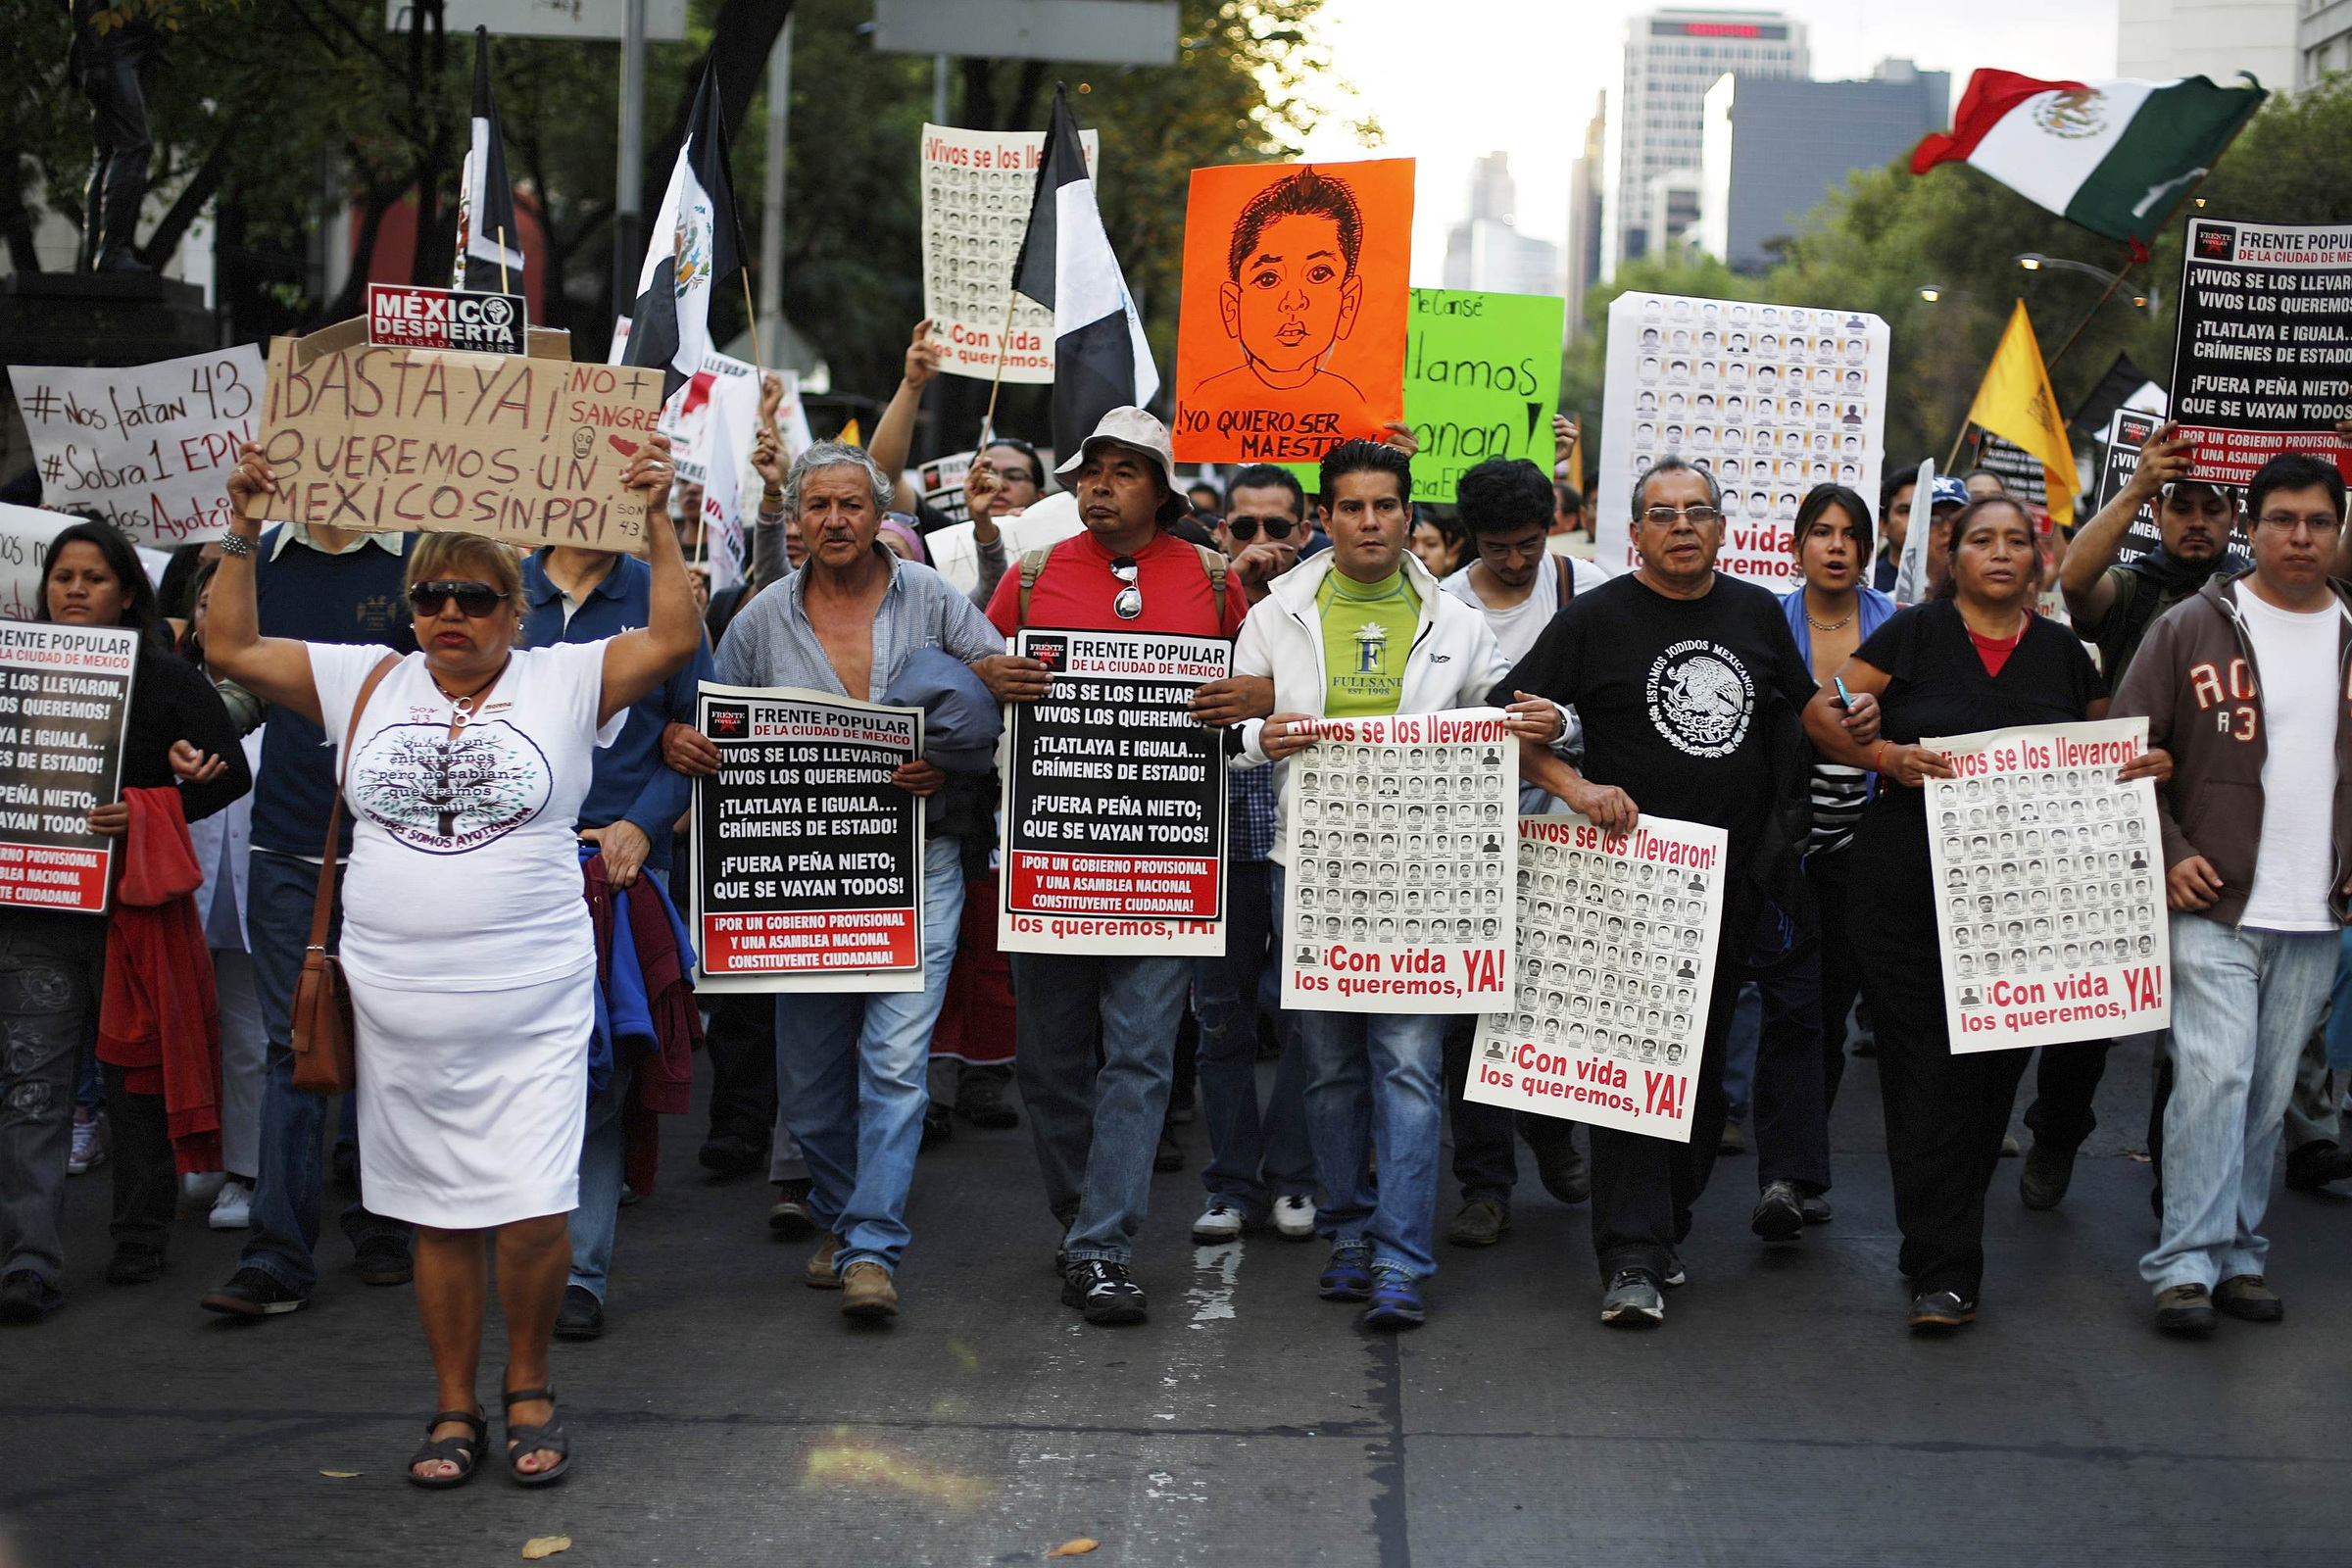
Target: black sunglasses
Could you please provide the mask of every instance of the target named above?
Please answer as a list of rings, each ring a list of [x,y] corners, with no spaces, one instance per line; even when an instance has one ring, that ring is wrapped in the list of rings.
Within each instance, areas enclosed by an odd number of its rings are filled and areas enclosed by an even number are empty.
[[[460,611],[469,618],[483,618],[492,614],[509,595],[483,583],[467,580],[432,580],[415,583],[408,589],[408,600],[416,616],[427,617],[439,614],[447,602],[454,599]]]
[[[1261,525],[1260,519],[1245,516],[1229,516],[1224,523],[1229,533],[1237,542],[1246,544],[1254,540]],[[1298,526],[1289,518],[1267,518],[1261,523],[1268,538],[1277,541],[1288,540]]]

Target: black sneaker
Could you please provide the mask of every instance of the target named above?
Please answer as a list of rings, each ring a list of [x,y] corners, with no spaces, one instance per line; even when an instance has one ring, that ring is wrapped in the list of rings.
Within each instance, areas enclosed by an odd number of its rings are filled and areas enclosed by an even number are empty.
[[[814,1234],[816,1227],[808,1207],[813,1179],[803,1178],[774,1183],[779,1197],[769,1212],[768,1225],[772,1237],[779,1240],[800,1240]]]
[[[1589,1200],[1592,1186],[1590,1169],[1583,1152],[1569,1136],[1562,1135],[1548,1140],[1535,1151],[1537,1170],[1542,1185],[1550,1196],[1565,1204],[1575,1205]]]
[[[2032,1210],[2044,1211],[2054,1208],[2062,1201],[2070,1186],[2077,1153],[2076,1147],[2058,1147],[2038,1138],[2025,1156],[2019,1183],[2019,1194],[2024,1206]]]
[[[768,1152],[763,1141],[758,1143],[738,1133],[715,1133],[706,1141],[699,1152],[699,1164],[715,1174],[730,1176],[752,1174],[762,1168],[767,1161]]]
[[[204,1309],[221,1314],[254,1317],[290,1313],[307,1305],[308,1296],[289,1290],[262,1269],[242,1266],[226,1284],[203,1297],[199,1303]]]
[[[1088,1322],[1101,1327],[1143,1323],[1149,1313],[1145,1293],[1133,1280],[1125,1264],[1103,1260],[1094,1259],[1072,1262],[1063,1280],[1062,1304],[1079,1308]]]
[[[123,1286],[151,1283],[160,1278],[164,1268],[164,1254],[160,1249],[133,1244],[122,1244],[115,1249],[105,1271],[105,1280],[109,1285]]]
[[[363,1283],[378,1287],[394,1287],[410,1283],[414,1275],[414,1264],[409,1246],[404,1239],[392,1236],[374,1236],[359,1245],[356,1253],[356,1265]]]
[[[1006,1130],[1019,1126],[1019,1114],[1004,1098],[998,1085],[991,1080],[979,1079],[959,1093],[955,1111],[977,1128],[985,1130]]]
[[[13,1271],[0,1281],[0,1323],[28,1324],[40,1321],[55,1311],[64,1299],[63,1292],[53,1283],[30,1269]]]
[[[949,1106],[935,1102],[926,1105],[919,1148],[928,1148],[952,1139],[954,1132],[953,1112]]]
[[[2284,1185],[2291,1191],[2317,1192],[2335,1182],[2352,1176],[2352,1155],[2332,1141],[2323,1139],[2312,1141],[2291,1152],[2285,1163]]]
[[[1765,1184],[1751,1217],[1751,1231],[1768,1244],[1783,1245],[1797,1242],[1801,1237],[1804,1225],[1801,1194],[1792,1181],[1778,1179]]]
[[[1186,1163],[1185,1152],[1172,1127],[1164,1122],[1153,1162],[1154,1172],[1161,1173],[1181,1171]]]
[[[553,1330],[555,1338],[572,1341],[591,1341],[601,1337],[605,1327],[604,1309],[598,1298],[584,1286],[567,1283]]]
[[[1952,1291],[1922,1292],[1912,1299],[1907,1312],[1907,1326],[1914,1334],[1931,1335],[1949,1334],[1976,1320],[1976,1303]]]
[[[1808,1226],[1832,1223],[1835,1216],[1834,1208],[1824,1195],[1815,1194],[1804,1197],[1800,1205],[1804,1222]]]

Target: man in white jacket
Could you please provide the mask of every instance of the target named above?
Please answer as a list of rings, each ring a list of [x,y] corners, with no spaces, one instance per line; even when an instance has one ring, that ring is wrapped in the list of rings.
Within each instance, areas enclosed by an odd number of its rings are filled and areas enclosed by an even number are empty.
[[[1355,439],[1334,448],[1321,462],[1321,491],[1332,546],[1274,581],[1242,627],[1235,655],[1235,675],[1274,678],[1274,715],[1244,726],[1237,765],[1275,764],[1279,802],[1274,901],[1284,906],[1292,816],[1287,763],[1316,742],[1298,726],[1321,717],[1373,717],[1479,707],[1508,666],[1482,613],[1447,594],[1405,548],[1411,525],[1409,459],[1394,448]],[[1366,1327],[1411,1328],[1426,1317],[1418,1283],[1436,1270],[1432,1253],[1443,1097],[1441,1077],[1446,1014],[1301,1012],[1297,1013],[1307,1057],[1306,1115],[1318,1175],[1328,1200],[1316,1223],[1334,1250],[1317,1288],[1327,1299],[1367,1300]],[[1512,730],[1545,744],[1560,734],[1562,715],[1550,703],[1530,699],[1509,709]],[[1375,1190],[1369,1156],[1376,1139],[1379,1179]]]

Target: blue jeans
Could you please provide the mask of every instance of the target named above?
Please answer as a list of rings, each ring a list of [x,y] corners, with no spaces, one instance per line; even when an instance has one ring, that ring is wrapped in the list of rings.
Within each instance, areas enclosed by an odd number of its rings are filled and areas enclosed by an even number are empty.
[[[616,1058],[609,1085],[590,1102],[580,1160],[578,1205],[569,1216],[571,1266],[567,1284],[587,1289],[601,1302],[605,1300],[615,1238],[618,1208],[625,1180],[626,1134],[624,1110],[634,1072],[630,1063]]]
[[[284,1288],[307,1296],[318,1280],[314,1251],[319,1233],[323,1202],[322,1136],[328,1123],[329,1098],[293,1088],[290,1013],[315,906],[318,867],[297,858],[257,849],[250,856],[248,921],[257,998],[268,1038],[268,1070],[263,1096],[260,1157],[252,1209],[254,1232],[241,1252],[240,1265],[265,1272]],[[339,1222],[355,1250],[371,1240],[388,1236],[407,1246],[409,1224],[369,1213],[357,1200],[342,1211]],[[326,941],[330,949],[339,941],[340,884]]]
[[[1049,1206],[1065,1229],[1064,1250],[1070,1261],[1130,1261],[1134,1237],[1148,1211],[1153,1161],[1169,1100],[1175,1040],[1196,964],[1188,957],[1016,953],[1008,955],[1016,1003],[1016,1078],[1030,1123]]]
[[[1304,1012],[1298,1014],[1310,1078],[1306,1094],[1307,1124],[1326,1200],[1318,1213],[1317,1232],[1334,1243],[1369,1242],[1374,1270],[1423,1279],[1436,1272],[1433,1246],[1442,1119],[1444,1039],[1451,1018],[1445,1014]],[[1377,1152],[1378,1185],[1368,1157]]]
[[[940,836],[924,848],[923,989],[912,993],[789,992],[777,996],[776,1067],[780,1113],[808,1163],[810,1178],[809,1214],[814,1223],[842,1239],[835,1265],[844,1272],[854,1262],[871,1260],[894,1272],[909,1237],[904,1217],[928,1102],[927,1076],[932,1031],[939,1017],[956,950],[964,895],[959,840]]]
[[[2352,1071],[2352,927],[2347,927],[2339,940],[2339,950],[2331,992],[2332,1008],[2327,1028],[2328,1064],[2333,1071]]]
[[[2212,1287],[2223,1279],[2263,1272],[2269,1242],[2255,1231],[2266,1210],[2284,1111],[2292,1093],[2298,1061],[2328,1001],[2339,952],[2336,932],[2278,933],[2229,927],[2195,914],[2175,913],[2170,921],[2175,996],[2170,1039],[2175,1080],[2164,1117],[2164,1207],[2158,1245],[2140,1260],[2140,1272],[2157,1293],[2181,1284]]]
[[[1232,1203],[1253,1219],[1263,1219],[1275,1198],[1313,1194],[1316,1175],[1304,1118],[1304,1054],[1294,1015],[1278,1010],[1277,1027],[1282,1044],[1269,1102],[1261,1117],[1256,1081],[1257,1005],[1261,975],[1268,969],[1268,941],[1278,910],[1271,901],[1271,861],[1230,861],[1226,956],[1197,959],[1196,1011],[1199,1024],[1199,1098],[1207,1124],[1211,1157],[1201,1176],[1209,1197]]]

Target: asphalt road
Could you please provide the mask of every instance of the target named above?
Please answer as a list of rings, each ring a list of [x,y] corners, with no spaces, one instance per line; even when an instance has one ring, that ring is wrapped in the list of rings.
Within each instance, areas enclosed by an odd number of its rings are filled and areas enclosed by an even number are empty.
[[[2270,1230],[2288,1321],[2182,1345],[2156,1334],[2133,1261],[2148,1243],[2147,1166],[2127,1156],[2144,1115],[2145,1064],[2120,1059],[2101,1093],[2102,1127],[2061,1210],[2023,1211],[2006,1162],[1993,1197],[1984,1318],[1954,1341],[1917,1342],[1903,1332],[1872,1063],[1855,1061],[1838,1114],[1838,1219],[1787,1252],[1765,1252],[1745,1231],[1753,1163],[1722,1162],[1662,1332],[1633,1336],[1600,1327],[1587,1218],[1526,1186],[1503,1243],[1480,1253],[1444,1248],[1428,1327],[1406,1338],[1368,1337],[1311,1292],[1323,1250],[1260,1234],[1217,1250],[1189,1244],[1204,1130],[1187,1128],[1195,1170],[1159,1178],[1139,1266],[1153,1314],[1140,1329],[1091,1330],[1060,1304],[1047,1264],[1054,1237],[1022,1132],[960,1135],[922,1159],[896,1326],[858,1328],[797,1278],[807,1247],[767,1241],[763,1184],[709,1181],[692,1165],[699,1125],[671,1126],[661,1193],[623,1214],[609,1335],[557,1350],[557,1377],[577,1445],[576,1474],[555,1490],[519,1491],[493,1465],[459,1493],[419,1494],[399,1479],[432,1391],[408,1291],[361,1286],[338,1236],[311,1309],[251,1325],[209,1318],[194,1299],[229,1271],[235,1241],[187,1224],[159,1285],[104,1287],[104,1175],[73,1182],[68,1307],[43,1326],[0,1332],[1,1507],[25,1566],[514,1562],[529,1537],[570,1536],[563,1565],[1029,1562],[1076,1536],[1101,1542],[1089,1564],[1574,1564],[2331,1563],[2352,1560],[2341,1408],[2352,1382],[2352,1200],[2280,1194]]]

